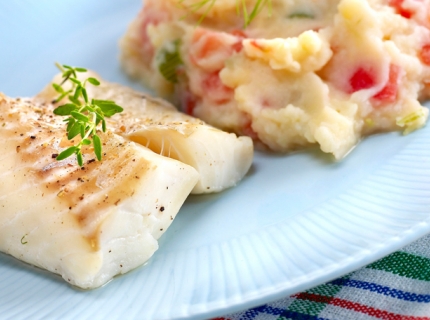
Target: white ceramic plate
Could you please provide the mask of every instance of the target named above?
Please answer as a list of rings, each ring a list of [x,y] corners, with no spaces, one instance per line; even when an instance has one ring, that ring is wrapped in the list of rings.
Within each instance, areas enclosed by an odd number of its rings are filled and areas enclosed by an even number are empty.
[[[395,133],[374,136],[365,140],[342,162],[337,163],[316,150],[285,156],[257,154],[252,170],[239,186],[218,195],[189,198],[179,215],[160,242],[160,249],[147,265],[114,280],[103,288],[91,291],[80,291],[67,285],[61,278],[0,253],[0,314],[2,319],[109,319],[114,318],[165,319],[208,318],[262,304],[308,288],[342,275],[371,262],[430,232],[430,127],[406,136]],[[56,72],[54,61],[94,69],[106,79],[138,87],[126,79],[119,68],[117,41],[142,5],[140,1],[69,0],[65,1],[40,0],[36,1],[1,1],[0,9],[0,90],[11,96],[31,96],[42,88]]]

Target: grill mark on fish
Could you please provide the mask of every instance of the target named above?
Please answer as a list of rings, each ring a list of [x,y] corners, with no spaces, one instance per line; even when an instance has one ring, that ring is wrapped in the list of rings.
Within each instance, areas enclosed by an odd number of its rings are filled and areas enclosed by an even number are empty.
[[[28,180],[45,187],[44,196],[56,195],[58,201],[58,214],[71,214],[81,229],[84,237],[93,251],[98,251],[100,247],[99,243],[100,227],[111,205],[120,205],[123,199],[133,196],[139,182],[134,176],[144,175],[145,171],[151,169],[150,163],[140,157],[137,161],[132,161],[136,156],[129,146],[130,142],[118,143],[113,137],[112,133],[99,133],[103,141],[108,141],[102,146],[106,155],[102,162],[88,161],[93,158],[93,149],[87,146],[82,149],[86,161],[83,168],[79,167],[74,159],[68,159],[58,162],[51,155],[60,153],[61,149],[73,144],[65,138],[65,131],[60,117],[50,117],[53,107],[49,105],[38,105],[34,107],[24,101],[6,100],[0,95],[0,109],[3,115],[0,120],[7,121],[6,125],[0,127],[0,133],[4,136],[13,138],[13,143],[20,147],[18,156],[21,163],[15,164],[13,170],[20,168],[28,171]],[[109,174],[100,174],[107,171]]]

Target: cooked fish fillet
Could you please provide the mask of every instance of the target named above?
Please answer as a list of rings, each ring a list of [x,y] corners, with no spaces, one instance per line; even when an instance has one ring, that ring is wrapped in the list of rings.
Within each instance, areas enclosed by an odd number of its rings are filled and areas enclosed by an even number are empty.
[[[110,125],[115,128],[115,132],[125,138],[146,146],[157,153],[183,162],[195,168],[200,173],[200,179],[192,191],[194,194],[214,192],[218,192],[235,185],[241,180],[250,168],[253,158],[253,143],[249,137],[238,137],[234,134],[225,132],[208,125],[200,120],[177,111],[174,106],[160,99],[157,99],[123,86],[102,80],[99,87],[88,86],[88,95],[97,99],[113,100],[124,108],[124,112],[116,115],[112,118]],[[50,101],[59,96],[49,84],[37,97],[46,101]],[[92,76],[101,79],[96,73],[85,73],[82,77]],[[53,79],[53,83],[61,83],[61,74]]]
[[[102,161],[94,161],[94,151],[89,147],[83,150],[85,163],[83,167],[78,166],[75,159],[55,160],[55,156],[71,143],[66,138],[62,118],[52,114],[52,106],[35,104],[33,100],[10,99],[0,93],[0,136],[2,140],[0,147],[1,160],[0,165],[0,250],[26,262],[61,275],[67,282],[82,288],[93,288],[103,285],[116,275],[124,273],[146,262],[158,248],[157,240],[169,226],[186,198],[198,180],[198,173],[191,167],[178,161],[161,156],[140,145],[126,140],[111,132],[101,133],[104,155]]]

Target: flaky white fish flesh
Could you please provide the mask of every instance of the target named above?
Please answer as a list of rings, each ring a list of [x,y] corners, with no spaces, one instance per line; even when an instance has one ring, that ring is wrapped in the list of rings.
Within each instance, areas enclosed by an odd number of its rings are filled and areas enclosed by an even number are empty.
[[[101,85],[96,87],[87,85],[88,95],[94,98],[104,100],[112,100],[124,108],[123,112],[112,117],[109,124],[117,134],[127,139],[148,147],[156,153],[181,161],[195,168],[201,177],[191,193],[195,194],[217,192],[236,185],[245,175],[251,166],[253,159],[253,141],[248,137],[238,137],[234,134],[225,132],[208,125],[199,119],[187,115],[180,112],[173,106],[167,102],[136,91],[121,85],[101,80]],[[45,101],[51,101],[58,96],[50,83],[37,97]],[[94,71],[78,75],[83,78],[91,76],[101,79]],[[52,82],[61,83],[61,75],[57,75]]]
[[[111,132],[101,133],[104,155],[102,161],[96,161],[93,150],[89,147],[83,148],[84,166],[80,168],[73,157],[58,162],[54,157],[72,143],[65,137],[65,128],[62,118],[52,114],[53,106],[36,104],[33,100],[11,99],[0,94],[0,136],[2,140],[0,147],[0,250],[23,261],[58,274],[71,284],[86,289],[101,286],[118,274],[122,274],[145,263],[158,248],[157,240],[169,226],[188,195],[198,181],[198,174],[195,169],[181,162],[161,156],[140,145],[125,139]]]

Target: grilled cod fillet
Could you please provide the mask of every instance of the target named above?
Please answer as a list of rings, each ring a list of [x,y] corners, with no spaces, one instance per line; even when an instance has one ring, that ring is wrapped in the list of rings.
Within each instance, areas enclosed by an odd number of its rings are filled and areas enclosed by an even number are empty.
[[[100,162],[94,160],[94,151],[89,147],[83,150],[85,164],[81,169],[73,157],[58,162],[54,157],[70,144],[66,137],[63,119],[52,114],[53,106],[38,104],[32,100],[12,99],[0,94],[0,135],[3,141],[0,145],[0,209],[0,250],[28,263],[61,275],[70,284],[87,289],[101,286],[118,274],[124,273],[145,263],[158,248],[157,240],[169,226],[186,198],[198,180],[198,173],[191,167],[178,161],[161,156],[138,144],[128,141],[112,132],[100,133],[105,154]]]
[[[225,132],[210,126],[198,119],[179,112],[176,108],[167,102],[136,91],[124,86],[102,80],[100,76],[93,72],[80,74],[83,79],[91,76],[100,80],[101,86],[87,86],[88,95],[96,99],[105,100],[112,100],[124,108],[123,112],[110,118],[109,125],[118,135],[147,147],[157,153],[180,161],[193,167],[200,173],[200,178],[192,192],[196,194],[218,192],[236,185],[244,176],[250,168],[253,158],[253,141],[248,137],[238,137],[234,134]],[[50,83],[37,97],[43,101],[51,101],[58,96]],[[61,75],[57,75],[52,82],[57,83],[62,82]]]

